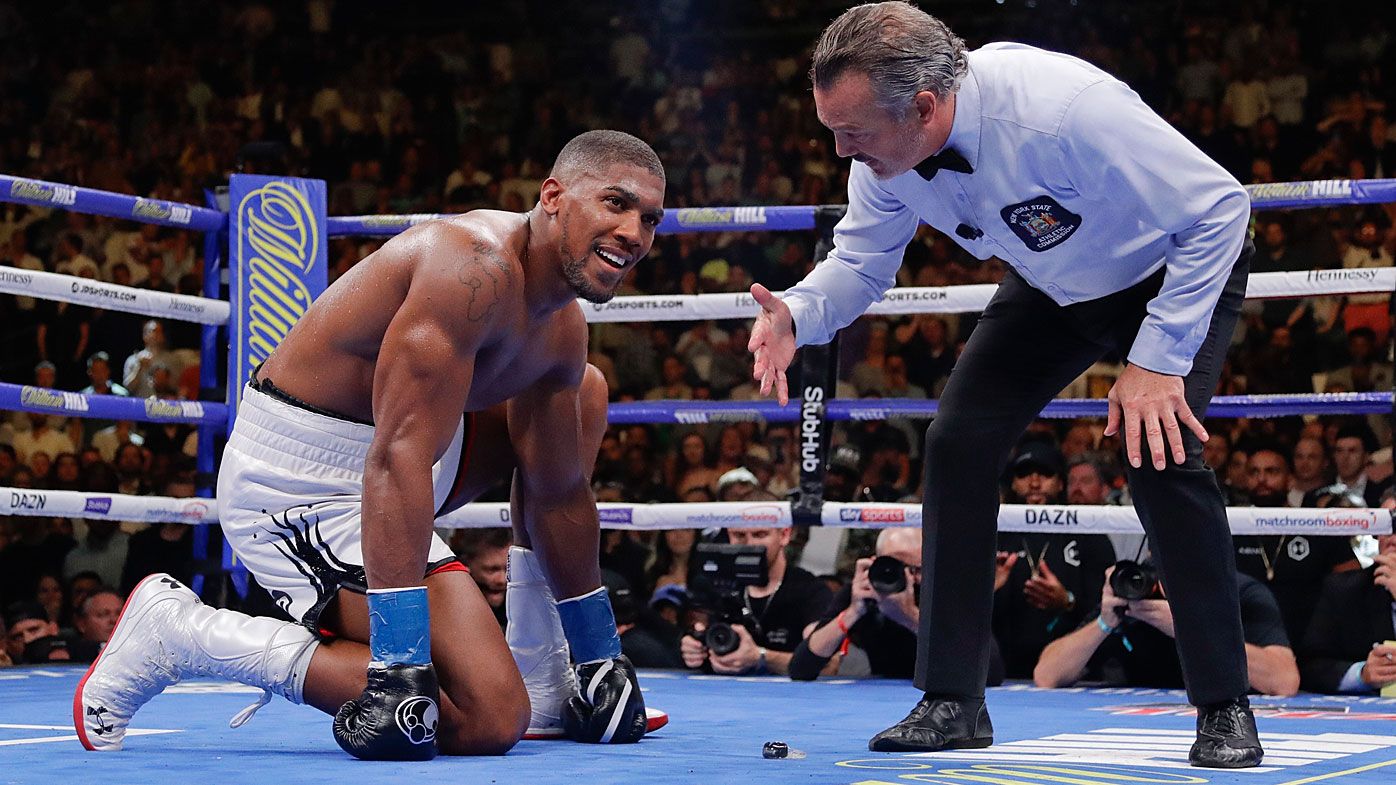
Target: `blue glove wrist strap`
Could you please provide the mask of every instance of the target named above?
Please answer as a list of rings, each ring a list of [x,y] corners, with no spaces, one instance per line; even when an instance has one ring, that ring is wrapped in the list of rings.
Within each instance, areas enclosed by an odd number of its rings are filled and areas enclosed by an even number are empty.
[[[370,629],[371,662],[376,665],[425,665],[431,662],[428,600],[425,586],[388,589],[369,589],[367,595]]]
[[[565,636],[569,645],[573,659],[578,664],[616,658],[621,655],[621,646],[607,589],[601,587],[587,594],[558,602],[558,609]]]

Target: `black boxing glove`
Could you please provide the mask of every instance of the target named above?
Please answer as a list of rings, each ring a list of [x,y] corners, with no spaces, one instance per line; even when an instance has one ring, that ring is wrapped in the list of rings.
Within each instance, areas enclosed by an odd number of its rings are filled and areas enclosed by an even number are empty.
[[[368,685],[359,697],[343,704],[335,716],[333,724],[334,737],[343,750],[360,759],[371,760],[414,761],[429,760],[437,756],[436,733],[439,719],[437,678],[432,665],[393,665],[385,667],[370,667],[367,673]]]
[[[564,730],[567,737],[579,742],[616,744],[637,742],[647,731],[647,717],[644,701],[634,668],[624,655],[613,658],[576,665],[576,675],[580,694],[569,699],[564,710]]]
[[[367,685],[359,697],[344,704],[336,714],[333,724],[334,737],[342,749],[358,758],[368,760],[429,760],[436,756],[436,733],[439,720],[439,685],[431,663],[428,600],[425,587],[368,589],[370,663],[367,672]]]

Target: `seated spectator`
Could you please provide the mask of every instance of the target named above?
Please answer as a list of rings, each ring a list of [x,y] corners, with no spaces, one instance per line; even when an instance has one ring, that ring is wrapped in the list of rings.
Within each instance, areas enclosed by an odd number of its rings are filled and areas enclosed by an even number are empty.
[[[34,662],[49,662],[51,657],[42,656],[35,660],[29,660],[28,656],[38,654],[57,647],[44,646],[41,642],[47,639],[63,640],[58,637],[59,629],[56,623],[49,621],[43,607],[31,602],[20,602],[9,605],[4,611],[4,619],[7,626],[5,639],[4,652],[10,663],[16,665]],[[37,641],[41,645],[30,648]],[[58,657],[55,659],[67,659],[67,657]]]
[[[180,367],[175,356],[167,347],[164,328],[160,321],[152,319],[145,323],[142,332],[143,348],[133,353],[125,360],[123,368],[123,384],[133,397],[146,398],[155,394],[153,371],[158,364],[172,370]]]
[[[1369,477],[1369,463],[1372,453],[1377,447],[1377,441],[1370,428],[1364,423],[1358,421],[1339,427],[1333,442],[1332,456],[1337,481],[1364,499],[1369,507],[1379,506],[1383,493],[1392,486],[1391,477],[1378,482]],[[1313,499],[1306,499],[1306,506],[1313,506]]]
[[[70,610],[65,590],[61,579],[57,573],[45,573],[40,576],[36,589],[34,601],[44,608],[48,620],[57,624],[60,630],[68,626],[70,622]]]
[[[758,545],[767,549],[768,581],[765,585],[747,587],[742,590],[742,597],[756,624],[755,634],[741,625],[733,625],[739,640],[738,649],[723,655],[712,653],[695,633],[702,633],[706,627],[701,625],[682,639],[681,653],[685,667],[709,669],[715,673],[735,675],[787,674],[792,653],[829,605],[832,596],[826,584],[807,571],[787,563],[785,548],[790,542],[791,528],[732,529],[728,531],[729,541],[741,545]]]
[[[120,530],[120,522],[116,521],[93,519],[86,521],[87,534],[66,556],[63,563],[63,574],[71,579],[80,572],[91,571],[99,575],[104,585],[119,586],[129,549],[130,536]]]
[[[853,581],[838,592],[816,628],[796,649],[790,663],[791,679],[812,680],[822,673],[836,673],[840,675],[868,675],[887,678],[910,679],[914,676],[919,613],[922,555],[922,534],[919,528],[883,529],[878,535],[875,556],[893,558],[903,566],[901,591],[886,591],[893,588],[880,580],[892,576],[880,574],[877,584],[870,579],[871,557],[857,560]],[[995,643],[991,652],[988,686],[995,686],[1003,682],[1003,664]],[[850,652],[859,655],[861,667],[854,671]]]
[[[1396,535],[1378,536],[1378,554],[1369,568],[1330,575],[1325,578],[1316,608],[1300,649],[1302,685],[1305,690],[1323,693],[1373,693],[1396,682],[1396,570]]]
[[[669,586],[685,587],[687,580],[692,550],[698,538],[699,530],[693,529],[673,529],[660,532],[660,536],[656,539],[653,559],[647,567],[647,583],[654,587],[655,596],[663,588]]]
[[[489,605],[502,629],[507,625],[506,604],[508,553],[512,540],[512,530],[505,528],[490,528],[486,529],[459,529],[450,538],[450,546],[467,569]]]
[[[1359,569],[1359,564],[1347,538],[1295,534],[1291,535],[1241,535],[1233,538],[1237,569],[1263,583],[1273,594],[1281,610],[1289,640],[1301,640],[1312,615],[1323,579],[1331,573]],[[1263,446],[1253,450],[1249,458],[1250,478],[1249,495],[1253,504],[1260,507],[1287,507],[1290,482],[1289,463],[1279,447]]]
[[[603,570],[602,578],[609,595],[623,652],[636,667],[677,669],[683,667],[683,660],[679,654],[681,633],[679,628],[639,601],[624,578],[613,571]]]
[[[993,626],[1008,678],[1030,678],[1042,649],[1051,642],[1077,628],[1088,615],[1091,599],[1099,596],[1104,573],[1115,561],[1115,549],[1106,535],[1016,533],[1002,532],[998,534],[999,559],[996,573]],[[1061,503],[1065,470],[1061,454],[1050,444],[1040,441],[1024,442],[1010,465],[1010,484],[1005,493],[1005,502],[1037,506]]]
[[[129,594],[142,579],[151,574],[163,572],[188,585],[193,578],[193,526],[181,523],[156,523],[130,537],[120,584],[123,593]],[[192,498],[196,494],[192,475],[177,475],[166,483],[164,495],[175,498]]]
[[[1321,440],[1313,438],[1301,438],[1295,445],[1293,453],[1293,469],[1288,496],[1288,506],[1296,507],[1305,506],[1305,496],[1310,492],[1329,484],[1329,460],[1328,453]]]
[[[694,432],[684,436],[680,442],[680,447],[675,458],[675,464],[672,472],[673,486],[678,495],[682,498],[691,488],[702,487],[714,490],[718,473],[711,465],[707,443],[701,434]]]
[[[30,412],[26,414],[30,426],[28,430],[17,432],[12,445],[21,464],[30,465],[33,454],[41,451],[51,457],[64,452],[76,453],[78,447],[71,433],[55,428],[54,418],[46,414]]]
[[[75,610],[74,623],[77,636],[69,644],[70,659],[77,662],[93,662],[113,633],[124,604],[124,597],[112,589],[103,587],[91,592]]]
[[[718,496],[718,501],[724,502],[745,500],[751,495],[759,491],[760,487],[758,478],[743,466],[726,472],[719,477],[717,482]]]
[[[661,366],[661,384],[649,390],[644,397],[648,400],[689,400],[693,399],[693,388],[686,383],[687,368],[681,358],[673,353],[664,357]]]
[[[66,554],[76,545],[73,538],[64,533],[51,519],[30,517],[15,518],[12,524],[16,536],[6,547],[0,550],[0,602],[32,601],[42,574],[61,573]],[[21,483],[28,474],[26,469],[23,475],[18,470],[14,473]],[[15,487],[26,487],[13,480]]]
[[[1184,688],[1181,664],[1177,652],[1171,608],[1159,583],[1150,594],[1156,598],[1126,600],[1116,595],[1109,582],[1115,567],[1106,570],[1098,606],[1078,629],[1046,646],[1032,675],[1036,686],[1044,688],[1067,687],[1085,678],[1118,686]],[[1299,671],[1275,599],[1263,585],[1248,576],[1238,575],[1242,622],[1249,679],[1252,688],[1268,695],[1293,696],[1299,688]]]

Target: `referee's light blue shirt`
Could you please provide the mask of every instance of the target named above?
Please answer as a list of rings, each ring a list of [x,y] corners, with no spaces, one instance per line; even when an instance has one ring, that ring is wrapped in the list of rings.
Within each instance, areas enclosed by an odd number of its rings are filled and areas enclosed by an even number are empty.
[[[825,343],[892,287],[905,250],[921,220],[946,234],[980,260],[996,255],[1061,306],[1091,300],[1129,288],[1166,265],[1164,287],[1152,301],[1127,358],[1132,363],[1163,374],[1186,376],[1208,329],[1211,314],[1246,237],[1250,202],[1240,183],[1151,110],[1127,85],[1080,59],[1019,44],[997,43],[968,53],[969,70],[958,91],[951,133],[946,144],[970,161],[973,175],[943,170],[928,182],[913,170],[881,182],[864,163],[853,162],[848,185],[849,211],[836,227],[832,254],[783,297],[792,310],[800,344]],[[983,232],[973,241],[955,235],[960,223]]]

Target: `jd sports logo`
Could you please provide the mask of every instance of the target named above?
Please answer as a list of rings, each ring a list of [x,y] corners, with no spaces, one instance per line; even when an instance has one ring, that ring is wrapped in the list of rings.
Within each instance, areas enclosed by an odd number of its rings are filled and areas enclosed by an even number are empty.
[[[429,697],[418,696],[399,704],[395,713],[395,720],[402,733],[414,744],[427,744],[435,741],[439,714],[436,702]]]

